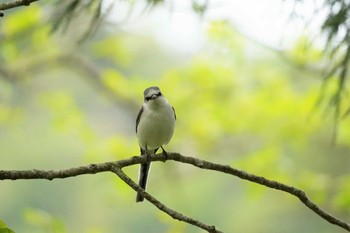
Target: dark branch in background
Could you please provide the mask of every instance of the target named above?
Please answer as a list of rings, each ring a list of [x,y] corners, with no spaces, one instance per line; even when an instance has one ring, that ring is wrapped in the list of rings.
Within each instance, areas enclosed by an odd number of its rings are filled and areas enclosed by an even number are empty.
[[[54,11],[51,17],[52,27],[52,33],[60,30],[64,33],[68,30],[71,24],[73,28],[79,25],[74,25],[74,19],[81,15],[85,14],[89,18],[84,20],[87,21],[86,25],[83,29],[83,33],[79,37],[78,42],[82,42],[91,36],[96,31],[107,14],[109,13],[110,9],[107,9],[104,14],[101,13],[102,5],[103,0],[72,0],[64,2],[58,1],[55,6]]]
[[[344,97],[343,93],[346,88],[346,81],[348,78],[348,69],[350,54],[350,25],[348,17],[350,13],[350,2],[343,0],[340,1],[326,0],[327,5],[329,9],[329,13],[322,26],[322,30],[327,36],[327,43],[324,51],[329,54],[330,65],[327,69],[332,70],[326,74],[325,79],[327,80],[331,78],[338,78],[338,86],[334,94],[330,97],[329,106],[334,108],[334,127],[332,139],[334,143],[336,140],[338,124],[341,116],[347,116],[348,111],[342,112],[342,101]],[[332,62],[333,58],[335,60],[340,60],[339,64]]]
[[[333,79],[337,79],[338,83],[338,88],[329,96],[322,96],[326,93],[321,91],[321,96],[318,103],[328,100],[328,105],[331,109],[334,117],[333,141],[336,141],[337,130],[339,121],[342,117],[350,116],[350,103],[344,107],[344,91],[346,88],[348,77],[348,72],[347,67],[349,64],[348,54],[350,53],[350,21],[348,16],[350,15],[350,2],[347,0],[324,0],[322,6],[315,4],[314,15],[310,18],[294,10],[291,13],[291,19],[299,14],[307,26],[314,18],[324,14],[328,15],[324,19],[320,31],[327,39],[327,43],[324,48],[325,53],[329,61],[325,68],[325,80]],[[101,14],[101,8],[102,0],[68,0],[64,1],[56,1],[51,20],[53,26],[51,30],[65,32],[70,25],[73,24],[75,18],[82,14],[88,15],[90,18],[85,31],[82,34],[79,42],[83,41],[90,37],[99,27],[104,18],[108,14],[108,10]],[[191,7],[194,13],[202,16],[213,7],[210,0],[191,0],[192,5]],[[21,6],[29,5],[37,0],[9,0],[4,3],[0,3],[0,16],[4,15],[2,11]],[[177,0],[163,1],[165,0],[146,0],[147,8],[151,9],[156,6],[162,4],[169,7],[169,12],[176,10],[175,4]],[[303,4],[305,0],[294,0],[295,4]],[[131,12],[135,3],[130,3]],[[295,5],[293,9],[298,9]]]
[[[70,53],[66,54],[66,53],[61,54],[55,58],[58,63],[62,65],[70,67],[72,72],[78,72],[80,77],[84,79],[93,88],[99,93],[109,99],[112,103],[117,104],[118,107],[122,107],[124,111],[133,115],[135,114],[139,105],[132,99],[121,98],[116,92],[112,90],[103,82],[103,78],[99,68],[98,68],[94,62],[84,56],[78,55],[78,51],[74,53]],[[40,65],[43,63],[39,63]]]
[[[350,49],[350,21],[348,16],[350,15],[350,2],[346,0],[324,0],[322,5],[315,4],[313,16],[303,15],[303,12],[297,12],[298,7],[295,6],[300,4],[304,4],[305,0],[294,0],[295,5],[294,8],[291,13],[291,20],[299,15],[304,20],[306,27],[316,17],[326,14],[319,32],[326,36],[327,42],[324,48],[325,55],[330,60],[325,66],[325,80],[333,79],[337,79],[338,83],[338,88],[329,96],[323,96],[326,92],[321,92],[321,98],[316,102],[320,103],[328,100],[328,105],[331,109],[334,117],[333,141],[336,141],[337,130],[339,121],[342,117],[350,116],[350,104],[344,107],[344,91],[347,84],[348,74],[347,66],[349,65],[348,56]],[[82,14],[88,15],[89,19],[86,28],[80,37],[79,42],[83,41],[90,37],[97,30],[109,11],[101,12],[102,0],[68,0],[64,1],[56,1],[53,8],[54,12],[51,18],[52,25],[52,30],[65,32],[70,26],[75,27],[73,20]],[[191,0],[191,7],[194,13],[202,16],[213,7],[211,0]],[[1,11],[29,4],[37,0],[9,0],[4,3],[0,3],[0,16],[4,14]],[[146,0],[146,9],[151,9],[156,6],[161,4],[169,8],[169,12],[176,10],[176,0],[165,1],[163,0]],[[132,12],[133,11],[136,0],[129,4]],[[299,8],[303,9],[302,5]],[[318,34],[317,38],[321,37]]]
[[[290,194],[296,197],[306,206],[325,220],[350,232],[350,224],[342,220],[335,217],[323,210],[308,198],[304,191],[291,186],[286,185],[282,183],[251,174],[244,171],[233,168],[227,165],[223,165],[210,162],[191,157],[183,156],[177,153],[168,153],[168,158],[166,159],[160,154],[151,157],[152,161],[159,161],[172,160],[193,165],[199,168],[221,172],[235,176],[270,188],[279,190]],[[105,163],[95,164],[61,170],[26,170],[22,171],[8,170],[0,170],[0,180],[34,179],[45,179],[49,180],[61,178],[65,178],[88,174],[93,174],[101,172],[111,172],[115,173],[131,187],[136,191],[140,191],[141,188],[122,172],[121,168],[145,162],[147,158],[143,157],[135,156],[128,159]],[[174,218],[192,224],[208,231],[209,232],[221,232],[215,229],[215,227],[204,224],[173,211],[161,203],[152,196],[146,192],[142,191],[143,196],[162,211]]]
[[[344,57],[342,61],[342,64],[340,68],[340,72],[339,77],[337,90],[336,91],[331,99],[330,104],[331,106],[332,104],[335,106],[334,117],[334,124],[333,137],[333,142],[335,142],[336,141],[337,131],[339,119],[342,114],[341,112],[342,100],[344,97],[342,96],[345,89],[345,82],[347,77],[348,71],[348,67],[350,56],[350,44],[346,49]],[[346,116],[346,113],[343,115]]]
[[[100,71],[96,64],[89,59],[83,56],[78,55],[77,56],[78,52],[74,53],[68,54],[63,53],[56,58],[57,62],[63,65],[71,67],[72,72],[81,72],[80,76],[86,80],[86,82],[90,84],[99,93],[106,96],[112,103],[116,103],[120,107],[121,105],[124,109],[128,110],[134,114],[138,107],[138,103],[132,100],[121,99],[117,94],[117,93],[112,90],[105,85],[102,80],[102,76]]]
[[[326,71],[325,80],[328,80],[334,78],[338,79],[338,86],[336,90],[329,99],[329,106],[334,108],[334,127],[332,139],[334,143],[336,140],[338,125],[341,116],[347,116],[350,109],[342,113],[342,103],[344,98],[343,94],[346,88],[346,81],[348,78],[348,69],[350,54],[350,24],[349,20],[350,10],[350,2],[345,0],[336,1],[332,0],[325,0],[325,6],[328,7],[328,15],[323,24],[321,30],[327,37],[327,43],[324,50],[327,55],[328,53],[329,60],[329,64],[326,68],[331,71],[327,72]],[[341,62],[333,62],[333,60],[339,61]]]
[[[8,82],[11,83],[15,83],[18,79],[19,81],[19,78],[15,72],[12,72],[12,70],[10,70],[6,67],[2,65],[4,64],[0,64],[0,78],[2,78]]]
[[[20,67],[7,67],[4,65],[0,64],[0,78],[12,84],[15,84],[29,77],[31,78],[35,77],[34,72],[47,72],[52,70],[53,65],[58,65],[70,68],[71,71],[75,73],[99,93],[104,96],[112,102],[131,114],[134,115],[140,105],[132,99],[121,98],[118,93],[112,90],[103,82],[103,78],[99,67],[90,59],[85,55],[81,55],[81,51],[77,50],[72,52],[64,52],[48,56],[39,56],[32,58],[25,63],[20,65]]]

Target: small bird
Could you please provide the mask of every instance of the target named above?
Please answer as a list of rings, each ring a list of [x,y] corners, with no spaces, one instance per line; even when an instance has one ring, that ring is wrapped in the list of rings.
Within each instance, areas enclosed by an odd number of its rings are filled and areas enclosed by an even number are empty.
[[[176,116],[174,108],[173,108],[162,94],[158,86],[152,86],[144,90],[144,102],[138,114],[136,121],[136,132],[140,149],[142,155],[147,157],[149,161],[141,164],[139,172],[139,186],[145,190],[151,163],[150,162],[150,156],[156,153],[159,148],[162,148],[164,156],[168,153],[164,150],[163,146],[169,143],[173,135],[175,127]],[[139,193],[137,193],[136,202],[142,202],[145,198]]]

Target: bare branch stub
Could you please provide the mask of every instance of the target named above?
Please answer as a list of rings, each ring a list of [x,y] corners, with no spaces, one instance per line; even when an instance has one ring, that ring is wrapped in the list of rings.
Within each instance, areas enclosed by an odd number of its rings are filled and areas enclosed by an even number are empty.
[[[38,0],[11,0],[13,1],[8,1],[4,3],[0,3],[0,11],[2,11],[14,8],[21,6],[28,6],[33,2],[40,1]],[[4,15],[4,13],[0,12],[0,17],[3,17]]]

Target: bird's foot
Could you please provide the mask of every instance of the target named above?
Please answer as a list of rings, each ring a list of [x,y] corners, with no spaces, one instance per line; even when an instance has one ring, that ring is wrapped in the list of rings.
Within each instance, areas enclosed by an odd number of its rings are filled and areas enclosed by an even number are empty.
[[[163,147],[161,147],[162,149],[162,156],[165,157],[166,161],[168,158],[168,154]]]
[[[148,162],[151,162],[151,156],[146,150],[146,154],[145,152],[146,155],[146,158]]]

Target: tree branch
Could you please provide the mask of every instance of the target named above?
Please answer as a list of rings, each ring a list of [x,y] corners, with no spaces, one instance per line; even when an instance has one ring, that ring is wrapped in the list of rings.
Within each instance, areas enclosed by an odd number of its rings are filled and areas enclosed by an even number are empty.
[[[15,8],[21,6],[29,6],[32,2],[39,1],[37,0],[13,0],[4,3],[0,3],[0,11],[9,10],[7,9]],[[0,17],[3,17],[4,15],[1,11],[0,13]]]
[[[198,226],[198,227],[203,229],[210,233],[223,233],[215,228],[215,226],[211,226],[203,223],[199,221],[188,217],[167,207],[145,191],[138,185],[134,182],[122,171],[120,167],[115,166],[112,171],[117,174],[121,179],[136,191],[141,193],[145,198],[157,207],[157,208],[166,213],[173,218],[182,221],[186,222],[192,225]]]
[[[146,192],[144,191],[120,170],[125,167],[145,162],[147,158],[138,156],[135,156],[128,159],[105,163],[95,164],[60,170],[24,170],[20,171],[12,170],[0,170],[0,180],[34,179],[45,179],[50,180],[54,179],[74,177],[79,175],[100,173],[101,172],[112,172],[116,174],[125,182],[136,191],[141,191],[145,198],[162,211],[163,211],[175,219],[195,225],[211,233],[220,232],[214,228],[216,227],[204,224],[185,216],[170,209]],[[296,197],[306,206],[325,220],[350,232],[350,224],[340,219],[335,217],[323,210],[308,198],[304,191],[294,187],[286,185],[282,183],[251,174],[244,171],[233,168],[227,165],[223,165],[191,157],[183,156],[178,153],[168,153],[168,157],[166,158],[160,154],[151,157],[152,161],[161,161],[172,160],[193,165],[199,168],[221,172],[228,174],[271,188],[286,192]]]

